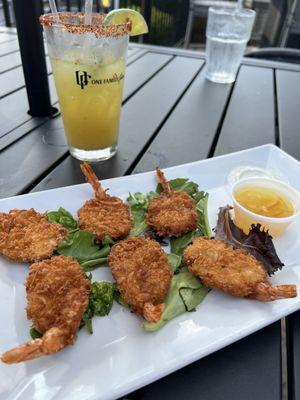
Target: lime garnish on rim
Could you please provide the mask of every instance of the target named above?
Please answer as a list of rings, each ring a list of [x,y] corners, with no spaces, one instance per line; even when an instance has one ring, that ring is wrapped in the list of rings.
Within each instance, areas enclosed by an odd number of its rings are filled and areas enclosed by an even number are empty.
[[[142,34],[148,33],[148,27],[146,22],[143,16],[138,12],[134,10],[130,9],[122,8],[124,9],[118,9],[110,11],[106,16],[103,22],[104,25],[112,24],[113,25],[123,24],[128,20],[130,20],[132,24],[132,28],[129,36],[134,36]]]

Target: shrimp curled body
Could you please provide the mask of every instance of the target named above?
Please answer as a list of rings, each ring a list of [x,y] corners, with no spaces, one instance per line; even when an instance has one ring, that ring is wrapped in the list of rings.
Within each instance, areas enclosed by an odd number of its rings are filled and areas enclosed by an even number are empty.
[[[191,272],[201,279],[201,280],[206,287],[217,289],[238,297],[247,297],[263,301],[270,301],[297,296],[296,285],[287,285],[271,286],[271,284],[267,279],[267,272],[259,261],[245,251],[240,249],[234,249],[220,240],[203,238],[196,238],[191,245],[186,248],[184,252],[184,260]]]

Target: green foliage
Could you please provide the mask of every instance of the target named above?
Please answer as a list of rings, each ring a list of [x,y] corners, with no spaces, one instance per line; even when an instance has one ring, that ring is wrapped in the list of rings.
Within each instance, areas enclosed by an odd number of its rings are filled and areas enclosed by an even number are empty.
[[[102,248],[97,244],[95,242],[95,235],[89,232],[80,230],[75,230],[70,232],[67,238],[58,245],[57,252],[59,254],[71,257],[77,260],[86,271],[91,270],[100,265],[106,263],[108,254],[109,254],[111,247],[109,244],[105,244]],[[104,241],[107,242],[107,239]]]
[[[170,188],[176,191],[181,190],[179,191],[184,191],[191,196],[192,196],[197,193],[198,189],[198,184],[195,183],[186,178],[175,178],[177,179],[170,180],[169,183]],[[163,189],[161,183],[158,183],[156,190],[157,193],[159,194],[163,192]]]
[[[93,331],[92,324],[92,319],[95,315],[98,316],[104,316],[108,315],[112,307],[114,297],[115,285],[114,283],[102,281],[103,282],[92,282],[92,289],[91,293],[89,297],[89,303],[87,308],[84,313],[81,324],[81,326],[85,326],[92,335]]]
[[[38,331],[33,327],[30,330],[30,335],[33,340],[41,338],[44,335]]]
[[[208,293],[209,289],[202,285],[198,279],[188,271],[184,271],[173,276],[169,290],[164,302],[165,308],[160,320],[155,323],[144,322],[144,330],[151,332],[155,331],[159,329],[172,319],[186,312],[194,311],[196,307],[200,304]]]
[[[56,253],[76,259],[86,271],[92,270],[101,265],[105,264],[111,248],[114,243],[115,242],[106,235],[98,245],[95,241],[95,235],[87,231],[84,231],[77,228],[77,223],[70,213],[61,207],[56,211],[51,211],[47,213],[48,221],[59,223],[69,230],[67,238],[63,241],[59,243]]]
[[[172,253],[168,253],[170,254],[167,254],[168,262],[173,273],[176,273],[180,267],[181,266],[182,258],[182,257]]]
[[[146,212],[148,208],[149,201],[158,195],[154,192],[150,192],[145,195],[139,192],[136,193],[132,195],[131,193],[127,199],[128,204],[130,205],[132,220],[132,226],[131,230],[129,234],[131,236],[136,236],[143,235],[149,228],[146,219]]]
[[[63,208],[61,207],[56,211],[51,211],[47,213],[47,217],[50,222],[53,222],[58,223],[64,226],[65,228],[69,230],[73,230],[77,228],[77,223],[76,221],[70,213]]]

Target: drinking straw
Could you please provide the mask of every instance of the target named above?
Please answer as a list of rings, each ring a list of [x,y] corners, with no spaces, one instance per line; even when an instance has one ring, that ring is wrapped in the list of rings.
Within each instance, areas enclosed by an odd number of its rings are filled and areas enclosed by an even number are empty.
[[[49,0],[50,10],[51,8],[51,13],[55,15],[55,19],[58,20],[59,20],[59,16],[55,1],[56,0]]]
[[[240,11],[242,9],[243,5],[243,0],[238,0],[236,4],[236,11]]]
[[[93,4],[93,0],[85,0],[85,12],[84,21],[84,25],[91,25],[92,21],[92,14]]]

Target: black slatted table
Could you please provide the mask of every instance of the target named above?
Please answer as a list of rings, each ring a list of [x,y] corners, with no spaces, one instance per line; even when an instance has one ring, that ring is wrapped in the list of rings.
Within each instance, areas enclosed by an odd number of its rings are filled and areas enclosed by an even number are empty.
[[[205,61],[203,55],[195,52],[141,45],[130,45],[124,90],[118,155],[107,162],[94,167],[100,179],[119,176],[194,161],[267,143],[273,143],[281,147],[300,160],[300,67],[294,65],[251,60],[244,60],[235,83],[231,85],[214,84],[205,79]],[[278,322],[159,381],[131,394],[129,398],[146,400],[171,398],[175,400],[199,399],[204,400],[246,400],[251,399],[278,400],[287,395],[287,383],[289,399],[300,400],[300,314],[296,313],[285,320],[284,329]],[[61,118],[33,118],[27,114],[27,101],[17,39],[14,30],[0,30],[0,198],[62,186],[82,183],[84,179],[80,171],[79,162],[69,156],[65,140]],[[57,105],[57,99],[50,65],[47,59],[52,102]]]

